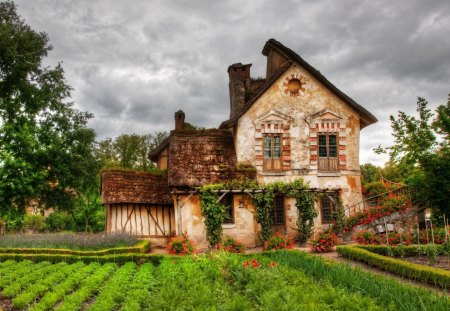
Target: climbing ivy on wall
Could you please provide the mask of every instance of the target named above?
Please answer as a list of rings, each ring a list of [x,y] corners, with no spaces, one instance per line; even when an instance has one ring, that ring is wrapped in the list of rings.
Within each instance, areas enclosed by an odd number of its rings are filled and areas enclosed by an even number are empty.
[[[305,243],[312,233],[314,218],[319,214],[314,206],[317,196],[315,193],[307,191],[310,186],[301,179],[294,180],[296,181],[286,183],[282,182],[278,182],[266,185],[259,185],[253,181],[234,181],[223,184],[215,184],[202,186],[198,189],[201,199],[201,205],[202,213],[205,218],[205,223],[208,242],[213,247],[221,242],[222,232],[222,225],[225,215],[225,206],[217,202],[221,194],[215,191],[222,190],[261,190],[253,195],[253,202],[255,206],[255,215],[256,221],[261,225],[260,238],[262,242],[266,241],[273,235],[271,213],[275,196],[282,195],[295,199],[298,212],[297,226],[299,243]]]

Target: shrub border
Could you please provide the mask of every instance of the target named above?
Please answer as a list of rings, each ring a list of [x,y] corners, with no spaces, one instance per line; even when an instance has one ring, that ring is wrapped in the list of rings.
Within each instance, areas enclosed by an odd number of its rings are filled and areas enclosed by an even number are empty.
[[[150,240],[142,240],[137,245],[128,247],[119,247],[106,249],[95,251],[84,251],[67,249],[45,248],[0,248],[0,254],[56,254],[61,255],[84,256],[101,256],[115,254],[140,253],[147,253],[150,249]]]
[[[428,246],[436,246],[440,255],[445,254],[445,245],[427,244],[422,245],[397,246],[381,245],[363,245],[353,246],[359,248],[364,249],[370,252],[385,256],[406,257],[415,256],[425,254],[425,251]]]
[[[173,256],[158,254],[150,254],[134,253],[105,255],[101,256],[81,256],[62,254],[30,254],[0,253],[0,262],[8,260],[20,261],[27,260],[34,262],[49,261],[47,262],[56,263],[60,262],[73,263],[80,261],[82,261],[86,263],[97,262],[102,264],[111,262],[121,264],[132,261],[138,264],[141,264],[146,262],[150,262],[155,265],[159,265],[163,258]]]
[[[414,279],[426,283],[445,288],[450,288],[450,272],[443,270],[407,262],[393,258],[384,256],[370,251],[366,247],[354,246],[337,246],[336,250],[339,255],[352,259],[366,263],[371,266],[377,267],[383,270],[412,279]]]

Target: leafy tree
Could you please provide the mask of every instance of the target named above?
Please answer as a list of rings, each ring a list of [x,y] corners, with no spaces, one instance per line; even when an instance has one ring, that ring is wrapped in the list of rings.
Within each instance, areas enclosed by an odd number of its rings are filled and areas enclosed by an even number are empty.
[[[71,88],[66,83],[63,70],[60,64],[53,68],[42,67],[42,61],[51,49],[47,34],[34,31],[17,15],[15,3],[9,1],[0,3],[0,183],[0,214],[6,214],[11,207],[22,211],[29,200],[36,199],[47,207],[71,207],[77,193],[95,183],[95,175],[97,164],[92,154],[95,132],[85,126],[92,114],[78,111],[69,100]]]
[[[412,198],[415,203],[430,207],[437,211],[450,215],[450,147],[449,143],[450,115],[450,95],[447,104],[438,107],[433,121],[433,113],[427,107],[428,103],[425,99],[419,98],[417,104],[418,117],[408,115],[401,111],[396,118],[391,116],[391,124],[396,145],[385,149],[390,151],[390,166],[395,168],[403,180],[412,187]]]
[[[151,170],[155,166],[150,161],[148,157],[149,152],[159,145],[162,141],[168,137],[168,133],[164,131],[141,135],[135,134],[122,134],[114,139],[108,138],[99,142],[96,149],[96,156],[103,168],[112,168],[131,169],[145,171]]]

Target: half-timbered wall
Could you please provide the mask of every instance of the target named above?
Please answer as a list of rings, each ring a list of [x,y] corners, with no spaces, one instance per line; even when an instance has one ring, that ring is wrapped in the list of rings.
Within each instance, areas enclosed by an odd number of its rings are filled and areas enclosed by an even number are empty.
[[[107,213],[107,232],[127,232],[134,235],[149,237],[167,237],[172,235],[176,231],[175,222],[175,214],[173,206],[165,205],[130,204],[109,204]]]

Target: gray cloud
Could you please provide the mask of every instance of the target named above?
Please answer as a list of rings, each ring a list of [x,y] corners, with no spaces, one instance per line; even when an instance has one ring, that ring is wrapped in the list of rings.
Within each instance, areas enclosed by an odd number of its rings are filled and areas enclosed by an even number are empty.
[[[297,52],[343,91],[377,116],[380,122],[361,131],[361,162],[383,163],[387,157],[375,155],[371,148],[392,143],[389,116],[400,110],[414,114],[417,95],[427,98],[432,109],[445,102],[450,89],[450,4],[447,0],[415,1],[370,1],[346,0],[337,2],[330,0],[308,1],[256,1],[248,3],[239,0],[227,1],[146,1],[142,0],[120,1],[18,0],[19,13],[34,29],[47,32],[54,48],[45,63],[52,66],[61,60],[69,83],[74,89],[72,95],[77,107],[94,113],[95,117],[89,124],[95,129],[100,139],[133,132],[140,133],[173,129],[173,112],[179,109],[185,110],[188,122],[207,127],[216,127],[228,117],[229,109],[227,67],[235,62],[252,63],[252,76],[265,76],[265,59],[260,53],[266,40],[273,37]]]

